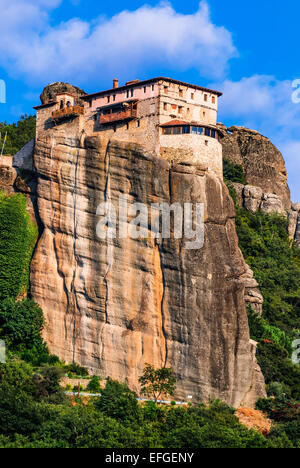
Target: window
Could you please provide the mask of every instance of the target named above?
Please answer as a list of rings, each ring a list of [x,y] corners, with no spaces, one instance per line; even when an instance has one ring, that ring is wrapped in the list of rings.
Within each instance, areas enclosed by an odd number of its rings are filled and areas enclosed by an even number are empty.
[[[179,97],[183,97],[183,90],[181,89],[179,89]]]
[[[64,107],[64,102],[62,99],[60,102],[60,109],[63,109]]]
[[[215,96],[212,96],[212,103],[215,104],[216,100]]]
[[[211,136],[212,138],[216,138],[216,134],[215,130],[211,130]]]
[[[204,94],[204,101],[207,102],[208,100],[208,95],[206,94]]]
[[[190,134],[191,132],[191,128],[188,124],[187,126],[175,126],[167,127],[163,128],[163,134],[168,135],[173,135],[186,134]]]
[[[151,89],[152,87],[152,91],[154,91],[154,85],[152,85]]]
[[[130,92],[131,91],[127,90],[126,97],[129,98],[130,96]]]
[[[191,93],[191,98],[193,101],[194,97],[194,93]]]
[[[140,127],[140,120],[138,120],[137,123],[137,127]]]
[[[209,128],[205,128],[205,136],[210,136],[210,129]]]
[[[144,89],[144,93],[148,92],[147,91],[147,87],[145,85]]]
[[[164,86],[164,93],[167,94],[168,94],[168,86]]]
[[[107,103],[110,103],[110,96],[107,96]]]
[[[208,146],[208,140],[205,140],[205,145]]]
[[[166,103],[163,104],[163,108],[166,112],[168,109],[168,104]]]
[[[131,89],[130,93],[132,98],[134,95],[134,89]]]
[[[204,128],[202,127],[192,127],[192,133],[195,134],[199,135],[203,135],[204,131]]]
[[[115,103],[116,99],[116,94],[114,94],[113,96],[113,100]]]
[[[126,128],[128,131],[129,127],[129,123],[126,124]]]
[[[204,120],[206,117],[206,112],[204,110],[203,115]]]
[[[178,106],[178,113],[181,114],[182,114],[182,111],[183,107],[182,106]]]

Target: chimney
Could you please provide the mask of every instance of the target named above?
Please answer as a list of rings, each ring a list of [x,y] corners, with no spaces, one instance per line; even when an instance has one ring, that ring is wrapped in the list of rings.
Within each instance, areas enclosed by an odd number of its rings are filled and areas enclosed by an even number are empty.
[[[119,80],[117,79],[113,79],[113,88],[115,89],[119,87]]]

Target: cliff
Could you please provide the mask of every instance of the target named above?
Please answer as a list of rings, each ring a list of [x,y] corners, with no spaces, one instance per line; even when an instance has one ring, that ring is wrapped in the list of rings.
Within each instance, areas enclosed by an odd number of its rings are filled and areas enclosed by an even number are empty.
[[[219,123],[219,127],[223,134],[222,147],[223,145],[223,158],[243,167],[246,179],[248,184],[261,188],[265,194],[276,194],[282,201],[284,209],[290,210],[291,206],[290,195],[290,191],[287,182],[287,172],[283,157],[279,150],[274,146],[270,140],[256,131],[241,127],[234,126],[227,128],[223,125]]]
[[[234,183],[234,187],[236,191],[238,203],[246,209],[254,213],[259,209],[266,213],[277,213],[284,216],[288,216],[289,220],[289,231],[291,239],[295,240],[296,244],[300,245],[300,203],[291,203],[290,192],[287,182],[287,172],[284,159],[279,150],[274,146],[270,140],[256,131],[241,127],[234,126],[227,128],[219,122],[218,126],[223,135],[222,143],[223,151],[223,158],[233,163],[242,167],[247,181],[247,185],[243,185],[239,183]]]
[[[203,399],[220,398],[235,406],[242,404],[253,405],[257,398],[265,394],[263,378],[255,358],[255,342],[250,342],[245,303],[245,284],[253,281],[238,246],[234,220],[235,216],[233,203],[223,182],[200,167],[183,163],[173,166],[167,161],[146,153],[142,146],[91,136],[81,137],[78,124],[69,122],[43,132],[36,143],[34,159],[38,178],[38,208],[44,228],[31,265],[31,294],[43,309],[47,323],[45,336],[52,352],[69,362],[74,360],[98,374],[128,382],[131,387],[136,389],[145,363],[151,363],[157,367],[165,365],[174,367],[178,381],[177,397],[185,398],[192,394],[195,399],[199,390]],[[117,204],[120,193],[132,201],[148,205],[157,202],[174,203],[203,202],[205,206],[205,246],[198,250],[185,250],[183,240],[168,239],[158,242],[150,236],[146,239],[123,239],[100,240],[96,233],[99,218],[96,214],[98,205],[107,200]]]

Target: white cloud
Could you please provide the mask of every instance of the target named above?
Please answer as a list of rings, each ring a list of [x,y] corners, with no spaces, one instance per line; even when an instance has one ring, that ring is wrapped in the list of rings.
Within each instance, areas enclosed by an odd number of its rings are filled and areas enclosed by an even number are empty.
[[[0,43],[1,65],[13,73],[38,81],[42,79],[47,81],[79,78],[82,82],[116,74],[121,78],[127,76],[134,77],[138,72],[152,67],[167,66],[182,70],[193,68],[198,70],[205,77],[216,78],[224,76],[229,60],[237,54],[229,31],[212,23],[206,0],[201,1],[197,12],[189,15],[177,13],[169,3],[160,3],[156,7],[144,6],[134,11],[123,11],[111,18],[96,18],[89,23],[77,18],[71,19],[56,26],[52,26],[48,16],[49,12],[60,4],[61,0],[11,0],[8,8],[4,7],[5,0],[0,0],[0,7],[4,14],[0,19],[0,28],[5,38]]]

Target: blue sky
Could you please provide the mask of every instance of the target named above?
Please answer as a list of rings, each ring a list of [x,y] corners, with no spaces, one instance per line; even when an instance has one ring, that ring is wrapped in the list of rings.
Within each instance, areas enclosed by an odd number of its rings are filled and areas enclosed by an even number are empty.
[[[233,0],[180,1],[176,0],[167,2],[130,0],[126,2],[87,0],[0,0],[0,79],[5,80],[7,88],[6,104],[0,104],[0,120],[15,121],[22,113],[32,113],[32,106],[39,103],[39,96],[44,86],[54,81],[66,81],[79,86],[88,92],[109,88],[113,77],[117,77],[123,82],[130,79],[164,75],[206,86],[213,86],[225,92],[220,102],[219,120],[228,125],[242,125],[256,129],[268,137],[280,148],[286,160],[293,201],[300,201],[299,171],[300,167],[300,103],[292,102],[292,81],[300,78],[300,62],[297,48],[300,12],[300,2],[296,0],[253,0],[249,3]]]

